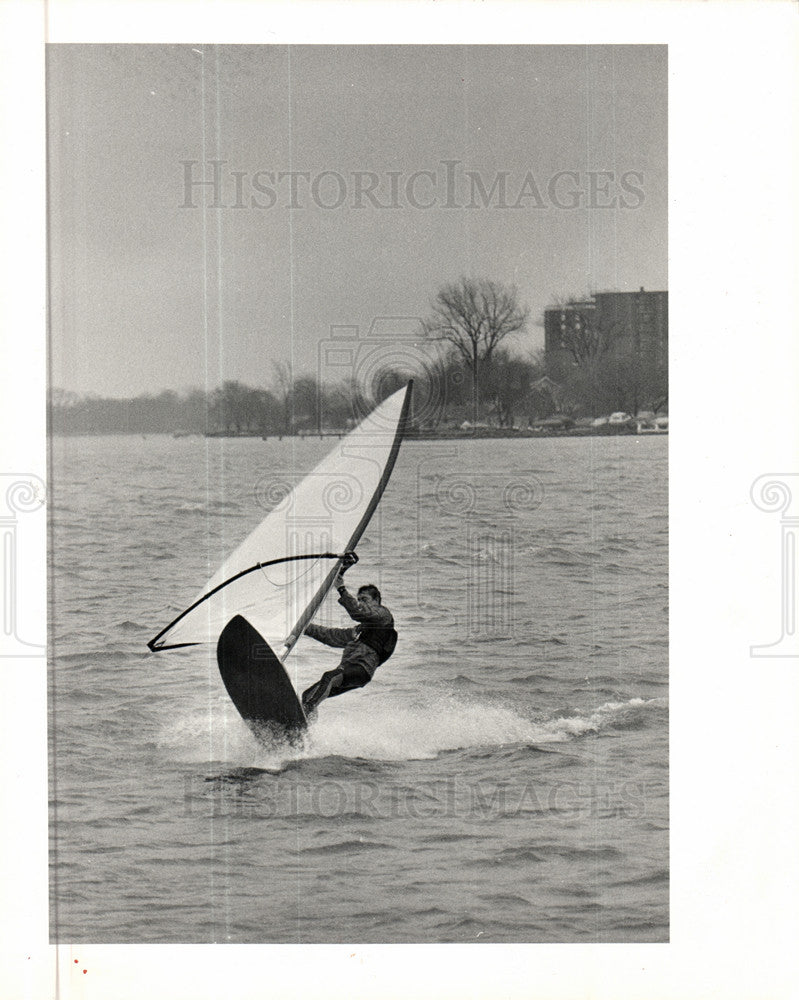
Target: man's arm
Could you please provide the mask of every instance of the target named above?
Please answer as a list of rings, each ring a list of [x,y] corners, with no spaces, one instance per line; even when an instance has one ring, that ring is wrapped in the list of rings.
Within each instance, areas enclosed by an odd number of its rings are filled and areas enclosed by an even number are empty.
[[[335,648],[343,648],[355,638],[355,628],[335,628],[320,626],[313,624],[309,624],[304,631],[306,635],[322,643]]]
[[[359,601],[342,584],[339,588],[339,602],[345,609],[352,619],[360,623],[375,625],[390,625],[393,620],[389,611],[381,605],[372,605],[368,607]]]
[[[324,644],[338,648],[343,648],[357,636],[354,628],[346,629],[337,629],[309,624],[306,628],[304,634]],[[334,580],[334,584],[339,591],[344,587],[343,575],[350,567],[358,562],[358,557],[354,552],[349,551],[344,554],[337,574]],[[296,634],[291,634],[284,640],[284,644],[288,646],[293,645],[297,640]]]

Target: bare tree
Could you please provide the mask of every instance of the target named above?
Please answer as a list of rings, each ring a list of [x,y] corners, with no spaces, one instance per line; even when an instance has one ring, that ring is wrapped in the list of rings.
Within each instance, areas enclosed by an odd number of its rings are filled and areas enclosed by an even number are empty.
[[[344,429],[352,418],[353,408],[353,388],[351,382],[344,381],[331,385],[322,384],[322,419],[325,425],[337,430]]]
[[[237,380],[227,380],[211,393],[211,408],[219,429],[227,433],[233,430],[238,434],[249,427],[249,418],[247,404],[248,388]]]
[[[286,362],[274,361],[272,366],[273,370],[273,393],[281,405],[282,411],[282,432],[288,434],[293,432],[293,403],[292,398],[293,378],[292,369]]]
[[[270,433],[278,432],[282,427],[282,408],[279,402],[269,390],[258,388],[247,388],[247,407],[250,418],[250,426],[256,428],[264,438]]]
[[[422,330],[429,339],[445,341],[453,345],[471,371],[473,421],[477,423],[479,402],[479,378],[481,365],[489,360],[496,347],[509,335],[524,330],[529,312],[518,305],[518,293],[514,286],[507,287],[493,281],[484,279],[477,280],[462,277],[459,282],[446,285],[441,288],[433,301],[431,315],[422,322]]]
[[[506,350],[498,349],[489,362],[483,364],[483,388],[491,403],[500,427],[513,427],[515,417],[521,410],[529,420],[533,378],[538,368],[528,359],[510,356]]]
[[[602,354],[609,346],[610,336],[613,331],[613,324],[603,323],[597,318],[592,295],[556,298],[552,309],[559,309],[568,317],[561,330],[561,336],[576,365],[581,366]]]
[[[317,378],[307,375],[296,378],[293,382],[291,389],[295,425],[301,425],[307,430],[312,428],[321,432],[321,390]]]

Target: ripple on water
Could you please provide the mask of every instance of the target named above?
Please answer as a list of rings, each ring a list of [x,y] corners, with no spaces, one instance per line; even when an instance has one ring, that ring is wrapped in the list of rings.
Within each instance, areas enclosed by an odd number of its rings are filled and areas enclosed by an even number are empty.
[[[301,745],[261,747],[228,703],[210,646],[150,655],[144,643],[190,602],[219,563],[263,515],[251,483],[275,469],[313,468],[329,442],[176,441],[152,437],[59,440],[53,448],[52,683],[53,932],[59,940],[115,942],[200,941],[280,942],[371,941],[545,942],[668,940],[667,617],[666,448],[654,441],[644,454],[633,439],[455,442],[442,457],[438,442],[406,442],[353,579],[375,578],[399,624],[401,644],[368,688],[327,703]],[[491,490],[533,469],[546,488],[542,504],[508,510]],[[294,653],[299,687],[336,662],[336,654],[303,638]],[[446,507],[440,484],[473,476],[479,507],[468,517]],[[512,550],[496,540],[499,508]]]

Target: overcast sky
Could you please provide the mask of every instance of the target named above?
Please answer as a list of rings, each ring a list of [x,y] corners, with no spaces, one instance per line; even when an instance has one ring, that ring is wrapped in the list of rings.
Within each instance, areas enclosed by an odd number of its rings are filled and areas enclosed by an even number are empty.
[[[387,46],[83,46],[50,46],[48,69],[51,301],[51,376],[54,387],[114,396],[218,385],[224,378],[268,385],[276,361],[291,362],[295,373],[345,377],[370,353],[383,359],[413,359],[415,323],[441,284],[468,275],[516,285],[531,317],[527,334],[515,340],[519,352],[542,346],[541,312],[554,298],[591,291],[667,288],[667,67],[665,47]]]

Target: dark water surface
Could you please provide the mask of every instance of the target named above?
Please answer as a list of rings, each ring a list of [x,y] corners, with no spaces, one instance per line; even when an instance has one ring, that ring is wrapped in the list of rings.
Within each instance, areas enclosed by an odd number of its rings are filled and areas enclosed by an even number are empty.
[[[265,749],[256,743],[224,694],[211,646],[151,654],[144,644],[190,601],[221,561],[263,516],[274,476],[311,469],[331,443],[155,437],[56,438],[53,443],[51,658],[51,939],[62,942],[626,942],[668,940],[667,439],[630,437],[405,443],[380,512],[361,544],[351,583],[377,582],[401,629],[397,652],[368,688],[324,704],[304,746]],[[336,653],[304,639],[293,654],[295,683],[303,687],[337,662]]]

